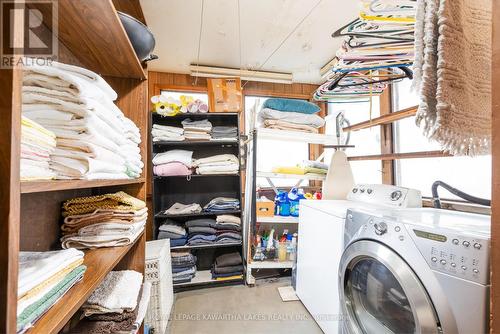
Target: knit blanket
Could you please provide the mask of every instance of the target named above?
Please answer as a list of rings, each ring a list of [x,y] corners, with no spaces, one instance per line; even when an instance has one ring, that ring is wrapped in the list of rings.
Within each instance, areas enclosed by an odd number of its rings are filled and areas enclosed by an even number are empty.
[[[415,35],[415,79],[414,86],[419,90],[421,98],[415,122],[423,129],[425,136],[440,143],[444,150],[454,155],[477,155],[490,153],[491,131],[491,29],[492,23],[491,0],[468,1],[464,0],[418,0]]]
[[[63,207],[63,216],[75,215],[91,213],[98,209],[109,209],[119,211],[133,211],[142,209],[146,207],[145,202],[131,196],[122,191],[116,193],[94,196],[75,198],[64,202]]]

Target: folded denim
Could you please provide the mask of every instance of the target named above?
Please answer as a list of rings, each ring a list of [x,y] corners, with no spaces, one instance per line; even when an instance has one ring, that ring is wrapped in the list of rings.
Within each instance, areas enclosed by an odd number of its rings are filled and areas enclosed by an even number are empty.
[[[178,277],[195,274],[196,270],[196,266],[192,266],[187,269],[186,270],[174,273],[172,273],[172,276],[173,278]]]
[[[200,240],[211,241],[215,241],[216,239],[216,235],[214,234],[208,234],[199,233],[191,235],[190,236],[188,240],[189,241]]]
[[[187,266],[177,267],[172,267],[172,273],[175,274],[181,273],[194,270],[193,269],[193,268],[196,269],[196,266],[194,265],[185,265]]]
[[[222,239],[227,238],[235,240],[242,240],[241,234],[230,232],[226,232],[228,233],[222,233],[224,234],[217,235],[216,240],[217,241]]]
[[[173,247],[177,247],[186,245],[187,241],[187,238],[181,238],[177,239],[170,239],[170,246]]]
[[[185,224],[185,225],[188,229],[194,227],[209,227],[213,228],[216,226],[216,222],[215,219],[207,218],[199,218],[201,219],[196,219],[187,221]]]

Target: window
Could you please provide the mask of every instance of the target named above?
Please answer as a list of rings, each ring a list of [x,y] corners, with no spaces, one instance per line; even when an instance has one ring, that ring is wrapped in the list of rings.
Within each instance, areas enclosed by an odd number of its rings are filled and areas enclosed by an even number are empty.
[[[344,103],[336,104],[331,102],[328,106],[328,114],[325,133],[332,135],[336,135],[336,118],[339,113],[343,112],[346,119],[352,124],[361,122],[380,116],[380,100],[377,96],[372,99],[372,109],[370,113],[370,102]],[[349,144],[355,145],[355,148],[350,148],[346,150],[347,156],[372,155],[381,153],[381,148],[380,127],[372,127],[372,128],[351,132]],[[350,163],[356,183],[373,183],[378,184],[382,183],[382,165],[380,161],[351,161]],[[325,161],[330,161],[334,151],[333,149],[325,149],[326,157]]]
[[[417,189],[421,191],[423,196],[430,197],[432,182],[439,180],[445,182],[458,189],[474,196],[491,199],[491,156],[481,156],[479,157],[451,157],[437,158],[403,159],[395,161],[396,175],[396,181],[398,185]],[[421,129],[415,123],[415,116],[394,123],[395,151],[399,153],[412,152],[433,151],[442,149],[438,142],[431,141],[424,136]],[[410,90],[411,83],[409,79],[393,85],[393,92],[395,111],[414,106],[418,103],[418,95]],[[453,199],[459,199],[443,189],[439,191],[442,198]]]
[[[295,142],[287,142],[271,140],[265,140],[261,139],[258,141],[257,154],[257,171],[271,171],[273,167],[282,166],[294,166],[303,161],[309,159],[309,146],[307,143]],[[245,128],[248,134],[252,120],[252,109],[258,112],[265,101],[268,97],[245,96]],[[294,179],[273,179],[273,183],[278,187],[290,187],[295,186],[298,180]],[[269,187],[269,184],[265,178],[257,178],[257,187]],[[258,119],[255,126],[258,127]]]

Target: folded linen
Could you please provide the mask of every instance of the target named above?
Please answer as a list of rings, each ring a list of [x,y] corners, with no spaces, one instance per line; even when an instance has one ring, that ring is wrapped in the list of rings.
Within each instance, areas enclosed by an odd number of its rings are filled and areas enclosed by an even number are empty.
[[[185,150],[170,150],[170,151],[159,153],[155,155],[152,161],[154,165],[158,165],[165,164],[173,162],[178,162],[183,164],[189,168],[192,166],[192,158],[193,152]]]
[[[202,212],[202,209],[200,205],[196,203],[189,204],[175,203],[169,209],[165,210],[165,214],[176,215],[198,213]]]
[[[133,311],[137,306],[138,295],[142,285],[143,275],[137,271],[129,270],[112,271],[105,277],[103,281],[89,297],[82,307],[82,310],[85,316],[89,316],[93,314],[106,313],[122,313],[125,311]]]
[[[63,216],[91,213],[98,209],[108,209],[116,211],[123,211],[128,212],[142,209],[146,207],[146,203],[129,195],[122,191],[112,194],[108,194],[70,199],[63,203]]]
[[[65,294],[78,282],[82,279],[87,268],[83,265],[80,265],[65,276],[63,280],[56,285],[41,298],[34,303],[25,308],[21,314],[17,318],[17,332],[20,333],[33,326],[33,324],[55,304]]]
[[[188,240],[188,245],[204,244],[209,243],[213,243],[215,240],[216,242],[216,236],[213,234],[193,234]]]
[[[206,226],[191,226],[193,227],[188,227],[188,229],[189,235],[202,233],[205,234],[214,234],[215,236],[216,231],[214,228]]]
[[[212,228],[216,226],[216,222],[214,219],[210,218],[198,218],[200,219],[196,219],[188,220],[185,224],[185,225],[189,230],[189,228],[198,227],[212,227]]]
[[[313,168],[329,170],[327,169],[329,168],[328,164],[320,162],[321,161],[308,160],[304,160],[301,165],[305,168],[310,167],[308,168]]]
[[[205,204],[204,210],[208,212],[223,212],[227,211],[238,210],[240,206],[240,203],[238,199],[232,198],[219,197],[212,199],[206,206]]]
[[[187,131],[185,130],[194,131],[205,132],[209,133],[212,129],[212,125],[210,121],[206,119],[195,121],[188,118],[181,122],[183,126],[185,132]]]
[[[262,124],[265,120],[280,120],[285,121],[290,123],[306,125],[310,126],[314,128],[319,128],[325,125],[325,120],[319,116],[314,114],[306,114],[295,112],[284,112],[267,108],[264,108],[259,112],[258,117]]]
[[[196,173],[200,175],[224,175],[226,174],[231,175],[235,175],[239,173],[239,167],[236,163],[232,165],[222,166],[216,166],[210,167],[212,166],[204,167],[206,166],[201,166],[196,169]]]
[[[153,166],[153,171],[154,175],[161,176],[187,176],[192,174],[192,170],[185,165],[185,164],[178,162],[171,162],[169,163],[161,164]]]
[[[262,107],[287,112],[295,112],[307,114],[313,114],[319,112],[320,110],[319,106],[310,102],[302,100],[297,99],[277,98],[269,98],[264,102]]]
[[[289,131],[294,131],[310,133],[319,133],[318,129],[308,125],[300,124],[296,124],[280,120],[264,120],[263,125],[264,123],[264,127],[272,129],[282,130]]]
[[[182,235],[170,232],[163,231],[159,231],[158,234],[158,239],[184,239],[187,237],[187,233]]]
[[[84,258],[84,252],[74,249],[63,250],[44,252],[27,252],[23,251],[19,253],[19,263],[18,286],[18,290],[17,294],[19,298],[23,297],[26,293],[76,261]]]
[[[233,215],[219,215],[216,217],[216,221],[218,224],[222,224],[224,223],[228,224],[230,223],[234,224],[241,225],[241,218]]]
[[[215,227],[217,231],[218,234],[222,233],[224,231],[232,232],[237,231],[241,231],[241,226],[237,224],[231,223],[217,223]]]
[[[219,155],[211,156],[205,158],[195,159],[193,162],[193,167],[198,167],[209,164],[232,163],[239,164],[239,160],[238,159],[235,155],[231,154],[223,154]]]
[[[171,220],[166,220],[161,226],[160,224],[159,230],[162,231],[174,233],[181,235],[185,235],[186,234],[186,230],[184,227],[177,224]]]
[[[152,128],[155,129],[165,132],[169,132],[174,134],[181,135],[184,133],[184,129],[179,127],[168,126],[164,125],[157,124],[153,124]]]

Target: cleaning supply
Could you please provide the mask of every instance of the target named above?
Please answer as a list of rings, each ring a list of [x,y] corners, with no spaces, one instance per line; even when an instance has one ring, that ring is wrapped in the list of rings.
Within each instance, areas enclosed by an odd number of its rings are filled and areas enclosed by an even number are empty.
[[[290,214],[290,202],[289,202],[287,193],[283,191],[279,191],[275,198],[275,215],[278,216],[289,216]]]
[[[303,190],[295,187],[293,188],[292,188],[287,197],[289,202],[290,208],[290,215],[294,217],[298,217],[299,215],[299,204],[300,200],[305,199],[304,193]]]

